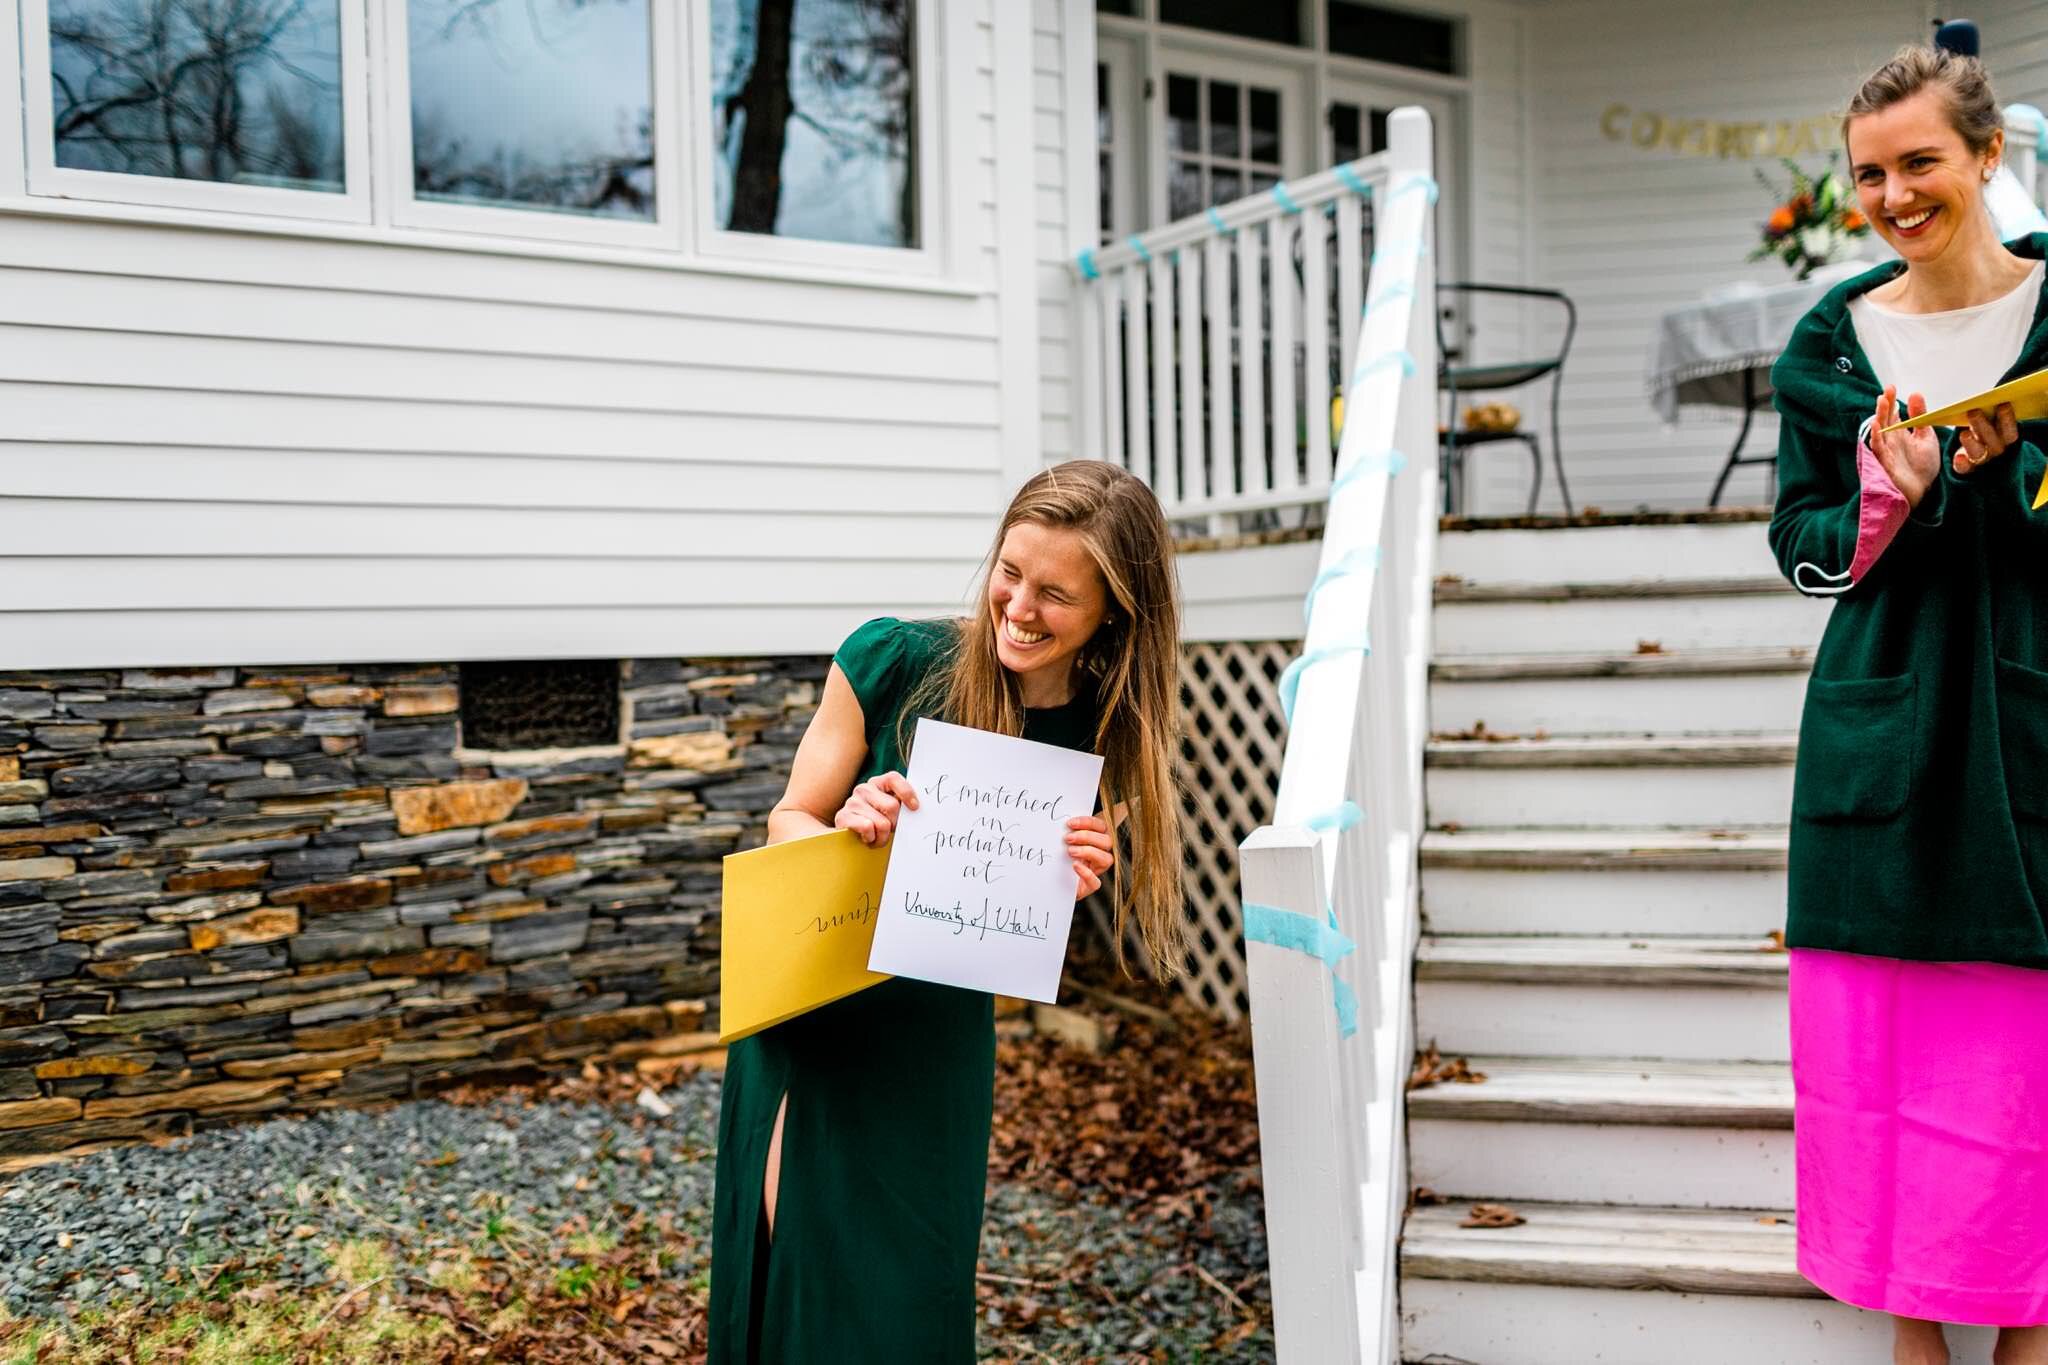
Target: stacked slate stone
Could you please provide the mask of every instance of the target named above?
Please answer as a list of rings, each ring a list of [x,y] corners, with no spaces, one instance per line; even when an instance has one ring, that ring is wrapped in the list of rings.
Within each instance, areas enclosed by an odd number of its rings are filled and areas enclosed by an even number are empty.
[[[103,1143],[154,1140],[253,1115],[386,1101],[478,1075],[688,1052],[715,1039],[720,857],[760,841],[828,662],[807,658],[752,661],[632,660],[621,665],[626,739],[594,749],[480,754],[458,747],[458,671],[448,665],[0,674],[0,1168]]]

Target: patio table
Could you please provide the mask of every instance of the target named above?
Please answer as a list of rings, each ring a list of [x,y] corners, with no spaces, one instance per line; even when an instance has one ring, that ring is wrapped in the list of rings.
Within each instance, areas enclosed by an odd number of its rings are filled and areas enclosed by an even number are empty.
[[[1837,282],[1869,268],[1870,262],[1850,261],[1823,268],[1806,280],[1769,287],[1748,283],[1722,288],[1697,301],[1662,313],[1646,379],[1652,406],[1665,424],[1676,424],[1681,406],[1696,405],[1739,409],[1741,426],[1711,494],[1709,506],[1717,506],[1730,474],[1740,465],[1775,464],[1775,453],[1742,456],[1756,411],[1774,397],[1769,371],[1801,317]]]

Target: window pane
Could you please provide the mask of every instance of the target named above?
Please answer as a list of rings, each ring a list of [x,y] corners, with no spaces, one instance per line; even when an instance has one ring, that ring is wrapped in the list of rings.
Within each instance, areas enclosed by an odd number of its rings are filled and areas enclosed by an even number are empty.
[[[1278,91],[1253,86],[1250,91],[1249,107],[1251,132],[1249,154],[1253,160],[1277,164],[1280,159],[1280,105]]]
[[[1099,13],[1132,16],[1137,15],[1137,0],[1097,0],[1096,8]]]
[[[1361,120],[1359,107],[1354,104],[1339,102],[1332,105],[1330,115],[1335,160],[1340,163],[1356,160],[1364,154],[1361,138]]]
[[[1300,6],[1291,0],[1161,0],[1160,17],[1163,22],[1299,46],[1303,41]]]
[[[1458,24],[1453,20],[1407,12],[1346,0],[1327,0],[1329,49],[1333,52],[1447,74],[1459,73]]]
[[[728,230],[867,245],[914,248],[920,243],[915,135],[914,0],[711,0],[711,127],[717,220]]]
[[[1172,163],[1169,175],[1169,220],[1177,220],[1198,213],[1206,206],[1202,190],[1200,166],[1196,163],[1176,158]]]
[[[408,0],[415,195],[422,199],[652,221],[655,215],[651,37],[648,0]]]
[[[1220,205],[1231,202],[1244,196],[1240,176],[1234,171],[1217,170],[1213,175],[1210,198],[1211,203]]]
[[[49,8],[55,164],[69,168],[333,192],[344,190],[339,0],[239,0],[235,3],[170,3],[164,0],[52,0]]]
[[[1240,129],[1239,86],[1234,83],[1220,82],[1209,83],[1209,105],[1210,149],[1213,155],[1227,157],[1239,156]]]
[[[1199,83],[1194,77],[1169,73],[1168,79],[1167,128],[1168,147],[1178,150],[1196,151],[1200,149],[1199,123],[1200,111]]]

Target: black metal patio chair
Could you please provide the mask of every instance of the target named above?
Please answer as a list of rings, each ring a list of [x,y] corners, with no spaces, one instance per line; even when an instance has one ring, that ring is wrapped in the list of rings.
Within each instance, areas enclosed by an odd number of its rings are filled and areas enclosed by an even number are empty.
[[[1532,481],[1528,509],[1533,515],[1542,490],[1542,451],[1538,435],[1521,424],[1507,430],[1464,430],[1459,427],[1459,393],[1488,393],[1518,388],[1548,376],[1551,380],[1550,408],[1551,452],[1567,515],[1573,510],[1561,454],[1559,407],[1562,373],[1576,330],[1576,308],[1569,297],[1559,290],[1526,286],[1461,282],[1438,285],[1439,304],[1436,321],[1440,353],[1446,358],[1439,371],[1439,388],[1448,395],[1449,419],[1440,439],[1444,457],[1445,511],[1454,514],[1464,511],[1467,452],[1479,446],[1513,441],[1526,445],[1532,457]],[[1563,330],[1557,343],[1532,359],[1468,366],[1443,334],[1445,304],[1457,296],[1501,296],[1535,301],[1548,313],[1552,304],[1563,311]]]

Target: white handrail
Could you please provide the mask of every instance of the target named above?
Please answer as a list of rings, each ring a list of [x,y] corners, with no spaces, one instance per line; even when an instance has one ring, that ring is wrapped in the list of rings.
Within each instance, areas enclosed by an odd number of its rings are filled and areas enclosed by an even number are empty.
[[[1397,1358],[1396,1251],[1407,1191],[1402,1105],[1411,1046],[1408,993],[1419,918],[1416,860],[1423,819],[1422,780],[1437,480],[1433,259],[1428,249],[1434,194],[1430,121],[1421,109],[1403,108],[1390,116],[1383,192],[1374,197],[1380,250],[1364,285],[1365,305],[1348,365],[1345,417],[1302,657],[1282,685],[1292,692],[1292,714],[1273,824],[1256,831],[1240,848],[1277,1346],[1283,1363],[1390,1362]],[[1356,998],[1356,1031],[1347,1036],[1338,1015],[1345,995]],[[1321,933],[1327,924],[1357,949],[1340,956],[1341,942]]]
[[[2007,137],[2005,162],[2012,168],[2029,200],[2039,203],[2043,196],[2039,181],[2042,159],[2048,152],[2048,121],[2044,121],[2042,112],[2030,105],[2016,105],[2006,107],[2004,120]]]

